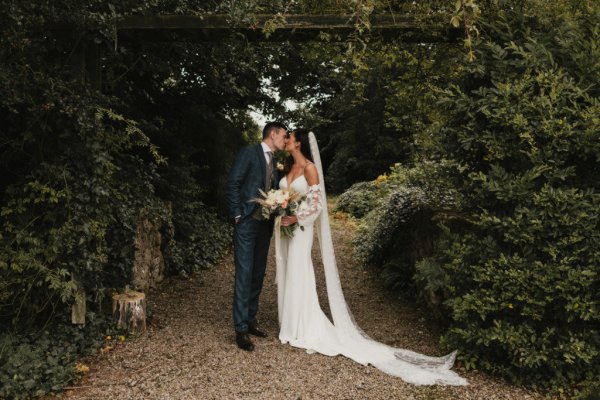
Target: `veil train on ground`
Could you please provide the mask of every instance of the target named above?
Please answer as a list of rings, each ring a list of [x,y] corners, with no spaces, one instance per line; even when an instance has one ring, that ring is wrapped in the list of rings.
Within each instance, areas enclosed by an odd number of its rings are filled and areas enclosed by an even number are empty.
[[[314,134],[310,131],[309,136],[311,153],[318,171],[322,200],[322,212],[315,222],[324,268],[328,299],[336,334],[344,351],[344,355],[364,365],[370,364],[388,374],[399,377],[407,382],[419,385],[430,385],[434,384],[451,385],[468,385],[467,380],[451,370],[455,360],[456,351],[441,357],[431,357],[408,350],[389,346],[371,339],[356,323],[348,307],[344,297],[338,272],[331,233],[322,165],[318,145]]]

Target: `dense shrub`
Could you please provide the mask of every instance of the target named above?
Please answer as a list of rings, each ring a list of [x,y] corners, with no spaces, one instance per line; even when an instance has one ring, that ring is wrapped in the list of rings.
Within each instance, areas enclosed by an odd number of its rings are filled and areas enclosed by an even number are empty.
[[[414,272],[414,264],[417,251],[422,249],[422,239],[431,235],[431,232],[424,232],[424,228],[436,227],[430,222],[434,212],[425,193],[420,188],[412,187],[402,187],[392,192],[388,198],[386,204],[365,219],[355,243],[358,256],[366,263],[380,265],[382,275],[387,285],[393,289],[406,288],[411,282],[411,278]]]
[[[377,187],[375,183],[369,181],[367,182],[359,182],[353,185],[338,197],[336,207],[338,211],[346,212],[357,218],[361,218],[369,212],[375,207],[377,199]]]
[[[205,191],[196,182],[193,177],[195,167],[171,167],[164,172],[159,180],[158,185],[166,200],[171,203],[173,231],[174,235],[168,246],[164,251],[167,256],[166,260],[169,274],[185,274],[196,272],[213,264],[230,248],[232,235],[232,226],[223,219],[218,217],[216,213],[202,201]]]
[[[414,286],[449,319],[450,328],[443,341],[450,347],[461,349],[464,365],[504,375],[519,383],[571,392],[581,391],[581,398],[593,398],[600,369],[600,235],[600,169],[600,128],[600,54],[596,49],[600,39],[600,5],[596,2],[525,2],[515,6],[508,0],[493,5],[481,39],[476,45],[476,58],[473,63],[459,61],[460,67],[445,89],[438,91],[439,119],[415,137],[426,139],[415,167],[393,175],[379,189],[382,200],[364,219],[355,244],[363,261],[381,267],[388,284],[396,288]],[[444,160],[438,174],[419,173],[429,168],[419,158]],[[451,201],[440,207],[436,194],[446,194]],[[418,240],[422,227],[430,227]]]
[[[386,285],[393,289],[415,289],[413,278],[416,263],[434,252],[436,238],[440,235],[439,221],[447,221],[451,224],[459,215],[457,211],[459,202],[457,193],[450,188],[448,181],[443,181],[441,173],[450,167],[447,162],[423,162],[417,167],[407,168],[397,163],[391,170],[389,175],[384,175],[369,185],[355,185],[355,193],[351,193],[352,198],[360,199],[369,196],[373,210],[364,217],[355,241],[356,253],[363,263],[378,266]],[[360,192],[360,188],[366,188],[366,194]],[[339,197],[346,197],[346,192]]]
[[[518,10],[506,11],[505,18],[486,26],[487,37],[478,45],[477,61],[466,67],[465,81],[441,95],[440,104],[446,109],[448,123],[441,133],[443,143],[440,152],[460,164],[463,172],[455,175],[458,189],[465,198],[473,221],[472,229],[466,234],[449,233],[447,245],[437,261],[447,275],[444,291],[453,323],[444,340],[451,346],[461,349],[466,365],[502,374],[518,382],[553,387],[568,388],[600,374],[600,219],[599,129],[600,123],[600,53],[596,50],[600,37],[600,5],[583,2],[580,14],[574,4],[565,15],[551,15],[550,23],[543,18],[550,16],[540,2],[539,23],[544,29],[531,30]]]
[[[243,142],[242,133],[253,128],[243,116],[251,95],[240,89],[242,82],[229,79],[235,68],[247,71],[248,86],[260,81],[251,64],[239,61],[251,52],[230,57],[230,47],[220,44],[221,54],[175,46],[167,48],[160,44],[114,42],[114,21],[125,13],[184,11],[181,5],[200,10],[196,1],[150,2],[96,2],[11,0],[4,2],[0,22],[0,245],[0,334],[2,338],[0,362],[1,398],[27,397],[62,385],[69,380],[75,355],[103,335],[104,327],[94,322],[89,310],[100,311],[113,290],[130,282],[136,225],[141,215],[173,229],[176,234],[170,259],[171,272],[194,270],[215,260],[229,241],[226,229],[214,213],[218,193],[208,201],[197,196],[199,185],[214,186],[227,173],[222,170],[234,148]],[[185,153],[173,166],[202,166],[204,174],[177,180],[162,157],[181,153]],[[76,294],[85,292],[88,314],[85,329],[70,325],[70,313]],[[189,71],[186,61],[212,72],[214,63],[229,75],[207,74],[205,80],[181,77],[181,71]],[[103,79],[91,86],[88,61],[95,52],[100,53]],[[175,111],[191,104],[184,95],[195,99],[193,112],[202,116],[186,125]],[[171,180],[167,191],[159,194],[156,190],[160,180]],[[171,214],[163,200],[171,199],[174,206]],[[90,341],[80,346],[78,336],[84,334]],[[209,61],[198,62],[199,53]],[[213,128],[224,120],[222,130]],[[227,96],[209,96],[216,91]],[[223,152],[214,151],[223,142]],[[200,136],[198,126],[207,128]],[[57,29],[57,24],[71,30]],[[205,172],[215,165],[215,172]]]
[[[411,44],[399,40],[369,49],[364,54],[364,63],[369,67],[356,70],[344,60],[340,63],[344,68],[335,69],[336,84],[341,87],[316,110],[325,120],[314,128],[323,142],[322,149],[328,190],[333,193],[342,193],[355,183],[376,179],[396,163],[411,164],[420,146],[415,137],[436,119],[434,94],[431,89],[452,75],[446,71],[453,69],[452,63],[445,63],[449,55],[457,50],[452,46],[440,46],[430,43],[426,46]]]
[[[0,398],[13,399],[21,399],[35,397],[50,393],[56,393],[78,377],[81,372],[76,369],[76,361],[83,355],[92,354],[104,341],[107,334],[115,337],[120,332],[115,331],[110,320],[99,314],[88,313],[87,317],[88,323],[84,326],[72,326],[67,319],[62,317],[55,320],[51,326],[38,333],[0,333]]]
[[[1,215],[2,225],[0,240],[4,251],[0,255],[0,268],[3,284],[0,288],[0,297],[11,300],[0,304],[0,318],[8,324],[24,327],[38,319],[45,320],[69,303],[77,290],[84,288],[89,295],[91,303],[100,302],[110,288],[124,285],[130,277],[130,268],[133,255],[133,231],[139,211],[144,208],[154,215],[160,215],[160,205],[152,194],[151,182],[155,170],[138,156],[126,153],[139,142],[135,136],[122,138],[125,128],[111,117],[112,127],[86,122],[85,110],[79,110],[83,121],[80,125],[63,124],[61,140],[46,141],[44,161],[36,165],[32,162],[30,174],[21,177],[6,187]],[[71,144],[68,148],[60,148],[65,141]],[[86,115],[93,122],[94,116]]]

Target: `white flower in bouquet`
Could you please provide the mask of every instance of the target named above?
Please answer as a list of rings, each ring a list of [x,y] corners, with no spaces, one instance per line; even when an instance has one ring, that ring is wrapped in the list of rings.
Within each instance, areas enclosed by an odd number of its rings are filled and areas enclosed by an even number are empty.
[[[261,205],[261,210],[262,216],[266,219],[270,218],[272,215],[279,216],[288,216],[295,215],[300,203],[304,198],[298,193],[292,190],[282,189],[272,189],[266,193],[260,189],[260,193],[263,198],[254,199]],[[281,227],[282,236],[289,237],[293,236],[293,230],[296,228],[297,224],[285,227]]]

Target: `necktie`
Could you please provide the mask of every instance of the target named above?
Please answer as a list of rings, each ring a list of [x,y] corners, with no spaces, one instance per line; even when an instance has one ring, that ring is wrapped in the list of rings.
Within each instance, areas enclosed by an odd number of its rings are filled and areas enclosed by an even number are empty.
[[[268,161],[266,169],[266,173],[265,180],[266,191],[269,191],[271,188],[273,176],[273,163],[272,161],[273,155],[272,151],[267,151],[266,153],[268,157]]]

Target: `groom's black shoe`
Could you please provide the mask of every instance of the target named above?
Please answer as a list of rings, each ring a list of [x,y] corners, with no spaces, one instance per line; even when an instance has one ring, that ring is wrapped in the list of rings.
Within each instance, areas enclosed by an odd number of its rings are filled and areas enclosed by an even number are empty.
[[[254,345],[250,339],[247,332],[236,332],[236,342],[239,348],[240,348],[246,351],[253,351],[254,349]]]
[[[251,325],[249,325],[248,332],[250,334],[259,337],[264,338],[268,336],[266,332],[262,330],[255,324]]]

